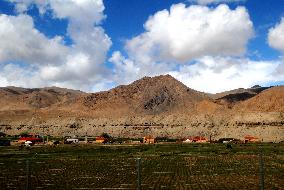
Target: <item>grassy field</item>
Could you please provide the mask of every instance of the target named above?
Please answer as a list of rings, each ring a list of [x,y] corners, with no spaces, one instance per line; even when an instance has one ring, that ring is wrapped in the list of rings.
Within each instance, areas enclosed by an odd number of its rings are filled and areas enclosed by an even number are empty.
[[[136,189],[136,162],[137,158],[141,158],[141,183],[142,189],[259,189],[259,153],[261,149],[263,153],[265,189],[284,189],[284,146],[280,144],[247,144],[233,145],[233,149],[226,149],[226,146],[222,144],[158,144],[156,145],[70,145],[62,145],[55,147],[43,146],[45,147],[38,147],[34,146],[29,149],[21,149],[18,147],[0,147],[0,189],[27,189],[26,185],[29,184],[29,189]],[[27,172],[27,161],[29,166],[29,172]],[[28,179],[26,173],[30,174]]]

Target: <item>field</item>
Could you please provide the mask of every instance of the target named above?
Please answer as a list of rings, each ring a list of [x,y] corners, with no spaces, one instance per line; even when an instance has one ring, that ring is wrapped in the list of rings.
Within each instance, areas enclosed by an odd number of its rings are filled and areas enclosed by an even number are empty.
[[[284,189],[284,144],[245,144],[233,145],[233,149],[227,149],[225,145],[221,144],[157,144],[155,145],[60,145],[55,147],[47,146],[26,148],[22,149],[18,147],[0,147],[0,189],[117,189],[136,189],[137,179],[136,166],[137,158],[141,158],[141,189],[260,189],[260,151],[262,153],[264,180],[265,189]]]

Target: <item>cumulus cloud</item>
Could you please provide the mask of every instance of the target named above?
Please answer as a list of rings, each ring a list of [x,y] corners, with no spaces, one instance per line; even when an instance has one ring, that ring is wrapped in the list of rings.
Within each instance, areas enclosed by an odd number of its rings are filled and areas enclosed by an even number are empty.
[[[48,0],[44,1],[38,0],[9,0],[16,4],[17,16],[0,15],[0,86],[11,85],[29,87],[55,86],[79,89],[87,91],[94,91],[105,90],[118,84],[126,84],[145,76],[153,76],[163,74],[170,74],[191,88],[207,92],[217,92],[242,87],[249,87],[256,84],[264,85],[269,81],[284,80],[284,64],[280,61],[254,61],[243,57],[246,51],[247,42],[254,36],[254,29],[247,10],[243,7],[239,7],[233,10],[226,5],[222,5],[212,8],[196,5],[187,7],[183,4],[173,5],[170,10],[162,10],[150,17],[144,25],[145,31],[139,35],[126,41],[125,48],[127,53],[123,55],[120,51],[115,51],[107,61],[113,63],[113,68],[105,68],[104,64],[106,60],[107,53],[112,43],[102,27],[101,24],[106,17],[102,0]],[[63,44],[61,36],[49,38],[35,28],[32,17],[27,15],[27,10],[32,6],[37,6],[41,14],[51,13],[55,19],[68,19],[68,26],[66,35],[72,39],[72,45],[68,46]],[[282,22],[271,29],[269,33],[277,33],[278,39],[273,41],[280,41],[277,30],[282,27]]]
[[[247,88],[257,84],[262,85],[266,85],[271,82],[283,80],[279,73],[280,69],[284,66],[280,60],[266,61],[255,61],[244,57],[248,40],[253,37],[254,32],[253,25],[245,8],[241,7],[231,11],[227,5],[220,5],[215,8],[210,8],[202,6],[193,6],[187,7],[182,4],[178,4],[171,7],[170,11],[164,10],[158,12],[149,18],[145,25],[145,32],[131,39],[126,41],[126,49],[128,57],[124,56],[119,52],[114,52],[109,61],[115,64],[114,75],[117,79],[123,79],[122,83],[128,83],[140,78],[142,76],[150,76],[160,74],[170,74],[191,88],[201,91],[214,93],[239,88]]]
[[[227,5],[220,5],[215,8],[210,8],[197,5],[187,7],[183,4],[172,5],[170,10],[159,11],[148,19],[144,26],[145,32],[127,41],[125,47],[129,57],[122,56],[120,52],[114,52],[111,59],[109,61],[114,63],[115,69],[114,71],[116,78],[124,78],[124,83],[137,79],[142,75],[171,74],[190,87],[207,92],[213,92],[225,89],[243,86],[243,79],[238,82],[240,78],[246,75],[238,73],[244,71],[248,75],[248,70],[252,72],[256,70],[253,66],[257,67],[257,63],[253,64],[248,64],[252,62],[234,56],[243,56],[246,51],[246,46],[249,39],[253,37],[254,33],[253,25],[245,8],[241,6],[232,11]],[[254,83],[260,78],[255,76],[250,82],[246,82],[247,85]],[[224,81],[235,80],[230,84],[220,85],[220,81]],[[212,85],[213,80],[216,84]],[[217,86],[224,86],[218,88]],[[265,67],[262,71],[268,67]]]
[[[277,24],[276,25],[276,26],[270,29],[268,35],[268,42],[270,46],[274,48],[283,52],[284,52],[284,17],[282,17],[281,22]]]
[[[38,6],[40,14],[44,14],[46,10],[46,5],[47,7],[48,3],[47,1],[39,0],[5,0],[7,1],[11,1],[9,2],[15,3],[15,8],[16,12],[21,14],[27,12],[29,7],[33,4],[36,4]]]
[[[188,0],[191,2],[197,3],[201,5],[215,4],[224,3],[228,3],[239,2],[243,2],[246,0]]]
[[[255,61],[244,57],[248,40],[253,37],[253,25],[245,8],[239,7],[235,10],[231,10],[225,5],[221,5],[211,9],[207,7],[199,6],[194,6],[186,7],[182,3],[171,7],[170,11],[165,10],[161,11],[150,17],[144,26],[146,31],[143,33],[126,42],[126,49],[129,57],[122,56],[120,52],[115,52],[110,60],[115,66],[115,76],[120,76],[129,82],[137,79],[140,74],[150,75],[154,74],[153,70],[157,71],[161,74],[170,74],[191,88],[201,91],[214,93],[239,88],[248,88],[257,84],[266,86],[269,82],[282,81],[284,75],[281,75],[283,68],[283,64],[280,60],[264,61]]]
[[[250,19],[249,15],[244,7],[239,7],[232,11],[227,5],[220,5],[216,8],[210,8],[198,5],[187,7],[183,4],[176,4],[171,7],[170,11],[166,10],[160,11],[155,14],[148,19],[144,26],[145,32],[127,41],[126,48],[131,58],[142,62],[159,61],[172,60],[170,61],[184,62],[207,55],[214,56],[238,56],[243,55],[246,51],[246,46],[249,39],[253,37],[254,34],[253,25]]]
[[[102,0],[68,0],[70,1],[62,0],[49,0],[49,3],[57,18],[70,18],[73,23],[76,22],[81,24],[84,23],[83,26],[86,26],[93,23],[98,24],[106,17],[103,13],[104,9],[105,8]]]
[[[221,57],[210,57],[207,56],[197,60],[194,64],[186,65],[181,66],[177,71],[169,72],[174,76],[188,86],[199,91],[215,93],[238,88],[248,88],[252,86],[257,84],[262,85],[267,85],[268,81],[276,81],[281,78],[275,76],[274,73],[281,64],[281,62],[277,61],[255,61],[248,59],[243,58]]]
[[[117,51],[115,52],[114,52],[109,60],[111,62],[114,64],[113,80],[117,82],[119,84],[127,84],[133,81],[141,78],[145,76],[154,76],[163,74],[167,74],[168,72],[169,71],[175,68],[175,64],[173,63],[157,62],[141,62],[133,60],[122,55],[121,52]]]
[[[143,65],[123,56],[119,52],[115,52],[110,61],[115,62],[116,68],[115,76],[121,83],[126,84],[145,76],[153,76],[161,74],[169,74],[171,75],[189,87],[193,89],[205,92],[215,93],[240,88],[248,88],[256,84],[265,86],[272,82],[280,81],[284,80],[284,63],[278,60],[272,61],[256,61],[245,58],[239,58],[219,56],[206,56],[184,64],[178,66],[177,68],[175,64],[162,62],[159,65],[155,64],[149,65],[145,69]]]
[[[33,88],[41,86],[45,86],[48,84],[47,81],[42,80],[40,76],[38,75],[37,74],[37,70],[35,67],[29,66],[24,67],[16,64],[9,63],[9,64],[4,65],[1,67],[0,74],[0,82],[1,86],[17,86],[24,87]]]
[[[49,0],[45,1],[37,0],[9,0],[15,3],[16,10],[20,14],[16,16],[0,15],[0,37],[1,41],[0,48],[0,63],[12,63],[16,61],[22,62],[26,67],[30,73],[27,77],[36,76],[40,82],[39,86],[48,85],[56,85],[64,87],[70,87],[83,90],[94,90],[93,86],[97,86],[107,73],[103,65],[106,59],[106,55],[112,43],[111,40],[100,25],[105,17],[104,12],[104,5],[102,0],[72,0],[68,1],[56,0]],[[28,16],[26,13],[31,6],[37,6],[41,14],[45,14],[48,10],[52,14],[55,19],[68,19],[67,35],[72,39],[73,44],[69,46],[64,45],[60,36],[49,39],[35,28],[32,17]],[[17,85],[17,81],[8,80],[9,85]],[[2,80],[2,85],[7,84],[7,80]],[[24,83],[20,86],[29,86],[30,83]],[[2,71],[2,78],[5,77]],[[18,66],[18,70],[22,68]]]
[[[62,58],[67,52],[68,48],[62,45],[62,40],[60,36],[50,39],[46,37],[34,28],[34,24],[32,18],[27,15],[12,16],[4,15],[0,15],[0,62],[11,61],[21,61],[38,64],[55,63],[63,62]]]

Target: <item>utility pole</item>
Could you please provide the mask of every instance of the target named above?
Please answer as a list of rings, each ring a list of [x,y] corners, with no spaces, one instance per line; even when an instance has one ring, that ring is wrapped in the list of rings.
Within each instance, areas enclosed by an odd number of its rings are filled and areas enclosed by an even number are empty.
[[[259,157],[259,176],[260,182],[259,180],[260,184],[260,190],[264,190],[264,169],[263,156],[263,152],[262,147],[258,147],[260,148]]]
[[[86,131],[85,140],[86,145],[88,142],[88,138],[87,133]]]
[[[30,190],[30,162],[29,157],[26,161],[26,190]]]
[[[137,176],[137,188],[135,189],[140,190],[141,190],[141,158],[139,158],[136,160],[136,164]]]

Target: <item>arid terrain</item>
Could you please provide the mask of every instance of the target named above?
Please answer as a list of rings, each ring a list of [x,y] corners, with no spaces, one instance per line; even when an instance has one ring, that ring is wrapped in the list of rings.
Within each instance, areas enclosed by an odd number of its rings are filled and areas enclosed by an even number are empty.
[[[255,86],[248,89],[238,89],[216,94],[208,94],[191,89],[169,75],[154,77],[145,77],[128,85],[119,86],[111,90],[97,93],[90,93],[54,87],[35,89],[27,89],[15,87],[8,87],[0,88],[0,131],[13,135],[26,131],[34,132],[46,135],[62,136],[69,135],[98,135],[105,132],[113,136],[128,137],[141,137],[145,135],[176,137],[183,137],[199,135],[214,139],[225,137],[230,137],[242,139],[247,135],[252,135],[264,141],[280,142],[284,140],[284,86],[270,87]]]

